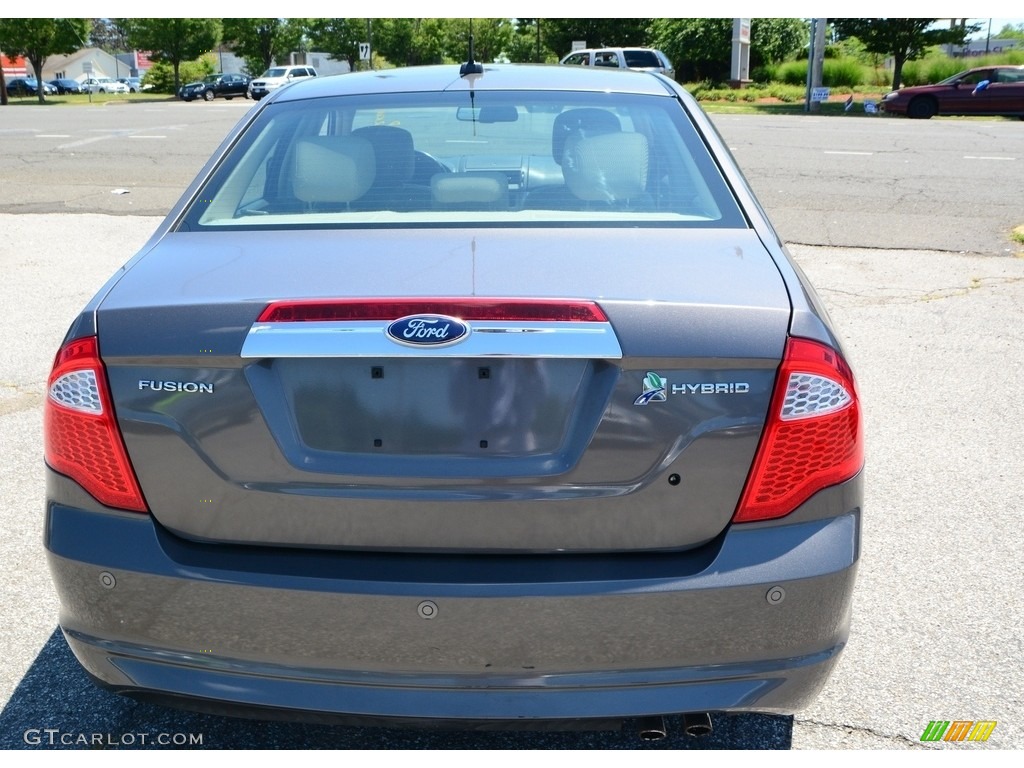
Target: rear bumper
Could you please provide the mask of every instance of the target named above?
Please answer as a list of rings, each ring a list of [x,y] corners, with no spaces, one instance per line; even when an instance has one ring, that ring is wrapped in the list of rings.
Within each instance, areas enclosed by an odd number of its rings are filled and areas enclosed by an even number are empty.
[[[85,510],[51,501],[48,505],[46,541],[51,569],[61,602],[61,626],[74,653],[91,676],[116,690],[172,700],[195,699],[224,709],[272,707],[298,719],[323,713],[371,718],[450,720],[491,720],[612,718],[699,711],[793,712],[809,704],[823,686],[846,641],[859,547],[859,508],[837,517],[778,526],[740,525],[698,552],[621,557],[440,557],[196,545],[167,534],[147,516]]]

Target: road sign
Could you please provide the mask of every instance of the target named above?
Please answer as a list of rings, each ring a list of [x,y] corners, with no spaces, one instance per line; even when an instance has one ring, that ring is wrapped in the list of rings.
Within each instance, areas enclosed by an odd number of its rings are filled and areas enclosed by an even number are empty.
[[[86,62],[83,62],[82,66],[82,70],[84,74],[92,74],[94,70],[93,68],[93,64],[90,60]]]
[[[811,96],[811,102],[818,102],[827,101],[829,97],[830,91],[828,87],[817,87],[812,89]]]
[[[363,43],[359,43],[359,59],[362,61],[368,61],[370,57],[370,43],[366,42],[361,42]]]

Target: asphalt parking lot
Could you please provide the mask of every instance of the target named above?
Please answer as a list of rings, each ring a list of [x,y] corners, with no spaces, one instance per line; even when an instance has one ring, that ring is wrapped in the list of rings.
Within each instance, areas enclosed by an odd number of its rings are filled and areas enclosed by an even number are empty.
[[[151,216],[82,212],[3,212],[11,175],[0,175],[1,296],[8,313],[7,344],[0,346],[0,431],[4,443],[0,508],[5,535],[0,544],[5,573],[0,583],[0,748],[199,746],[174,740],[201,734],[203,748],[553,748],[608,749],[658,748],[935,749],[1024,749],[1024,569],[1021,565],[1024,461],[1024,404],[1019,396],[1024,364],[1024,263],[1000,231],[982,233],[994,246],[948,250],[937,233],[916,232],[923,248],[851,247],[860,220],[872,211],[833,211],[845,239],[839,247],[808,226],[787,239],[794,256],[819,290],[845,342],[864,400],[868,443],[863,549],[849,645],[821,698],[795,717],[746,716],[716,719],[716,734],[705,740],[683,738],[676,730],[663,742],[639,742],[631,732],[587,734],[431,732],[260,723],[184,713],[124,700],[91,687],[57,630],[57,607],[41,548],[42,483],[40,406],[52,357],[70,321],[95,290],[146,240],[158,221]],[[989,741],[976,743],[922,743],[921,734],[934,721],[995,721]],[[740,160],[755,149],[756,133],[727,119],[720,126]],[[211,122],[208,134],[166,176],[195,172],[219,129]],[[772,217],[770,183],[757,160],[744,167]],[[841,120],[831,127],[830,146],[864,152],[861,124],[845,144]],[[1024,217],[1017,176],[999,171],[993,195],[1016,199]],[[1003,134],[1005,123],[977,122],[978,135]],[[233,104],[221,118],[222,131],[245,110]],[[912,167],[896,180],[905,193],[914,186]],[[52,162],[95,163],[96,157],[74,160],[54,151]],[[797,212],[783,216],[791,233],[803,222]],[[82,735],[101,734],[107,744],[82,744]],[[160,162],[153,159],[148,178],[163,178]],[[903,131],[914,123],[902,120],[885,130]],[[810,219],[817,203],[807,202],[804,216]],[[74,147],[77,154],[101,141]],[[202,110],[209,105],[169,105]]]

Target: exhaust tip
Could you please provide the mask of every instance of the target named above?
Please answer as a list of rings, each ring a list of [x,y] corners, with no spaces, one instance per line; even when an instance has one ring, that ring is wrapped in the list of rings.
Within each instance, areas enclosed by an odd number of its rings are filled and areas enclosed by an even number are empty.
[[[667,734],[667,730],[665,720],[663,716],[652,716],[640,719],[638,725],[637,732],[640,739],[646,741],[657,741],[666,738]]]
[[[709,736],[712,733],[713,729],[709,713],[685,713],[683,716],[683,730],[686,735],[692,737],[697,738]]]

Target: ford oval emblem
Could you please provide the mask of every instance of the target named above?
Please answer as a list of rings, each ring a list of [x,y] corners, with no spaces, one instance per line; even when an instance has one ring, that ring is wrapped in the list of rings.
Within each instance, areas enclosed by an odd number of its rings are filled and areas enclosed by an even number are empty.
[[[393,340],[399,343],[408,345],[434,347],[453,344],[466,338],[470,331],[469,325],[459,320],[448,316],[429,314],[420,314],[400,318],[392,322],[387,328],[387,334]]]

